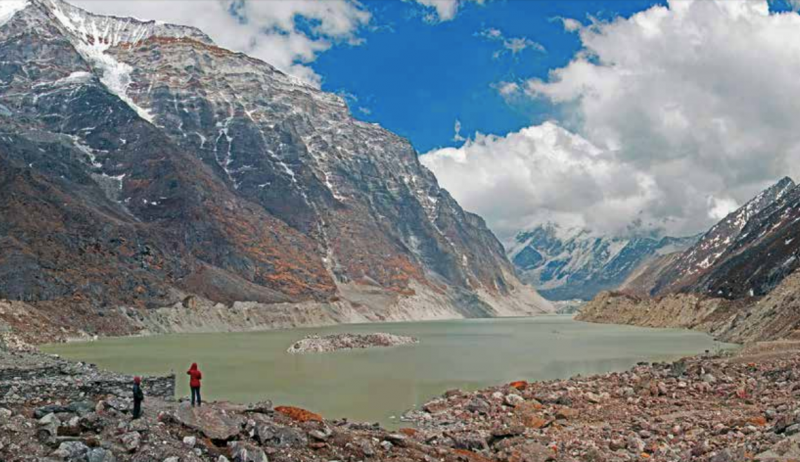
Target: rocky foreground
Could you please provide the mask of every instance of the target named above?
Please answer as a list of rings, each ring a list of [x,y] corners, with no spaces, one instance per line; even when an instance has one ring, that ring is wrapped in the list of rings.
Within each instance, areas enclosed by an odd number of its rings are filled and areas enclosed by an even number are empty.
[[[131,421],[129,390],[89,365],[70,363],[38,354],[16,354],[5,360],[0,391],[0,461],[32,460],[89,462],[132,461],[300,462],[307,461],[531,462],[562,461],[706,461],[715,462],[800,460],[800,349],[795,342],[781,342],[749,347],[739,357],[693,357],[673,364],[642,364],[626,372],[537,383],[518,382],[474,392],[450,391],[403,416],[415,427],[390,432],[376,425],[327,420],[311,412],[291,407],[272,407],[271,402],[248,405],[212,403],[196,408],[158,395],[170,391],[159,388],[160,378],[145,378],[145,414],[141,420]],[[37,377],[24,376],[38,360],[46,364]],[[36,388],[21,385],[27,380],[38,380]],[[119,383],[127,383],[131,377],[117,376]],[[20,377],[9,377],[16,366]],[[58,386],[64,381],[74,386]]]
[[[293,344],[287,351],[293,354],[320,353],[358,349],[381,348],[396,346],[415,344],[420,343],[416,338],[385,333],[376,333],[372,334],[335,334],[322,337],[315,335],[309,336]]]
[[[779,342],[751,347],[736,357],[706,357],[690,358],[671,364],[642,364],[627,372],[538,383],[519,382],[471,393],[452,391],[405,415],[405,419],[417,424],[424,439],[435,446],[456,448],[480,454],[486,460],[517,462],[569,461],[634,461],[638,460],[735,462],[740,461],[800,461],[800,353],[795,342]]]

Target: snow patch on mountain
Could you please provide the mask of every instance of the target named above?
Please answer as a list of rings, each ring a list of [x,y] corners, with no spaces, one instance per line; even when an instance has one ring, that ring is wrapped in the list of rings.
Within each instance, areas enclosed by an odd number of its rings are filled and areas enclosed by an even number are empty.
[[[536,287],[542,295],[553,300],[592,299],[599,291],[616,288],[639,266],[653,257],[684,250],[697,239],[646,236],[642,237],[619,237],[606,235],[580,227],[565,227],[555,223],[548,223],[526,231],[519,233],[514,242],[507,246],[508,254],[524,281]]]
[[[29,4],[29,0],[9,0],[0,2],[0,28],[13,18],[16,13],[26,8]]]

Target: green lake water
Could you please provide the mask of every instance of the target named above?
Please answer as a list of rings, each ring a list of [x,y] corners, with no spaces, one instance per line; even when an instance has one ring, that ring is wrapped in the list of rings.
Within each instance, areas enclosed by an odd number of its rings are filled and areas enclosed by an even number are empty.
[[[295,405],[320,413],[326,417],[383,423],[390,427],[404,411],[452,388],[473,389],[520,380],[536,381],[624,370],[641,361],[664,361],[731,346],[720,343],[701,333],[679,330],[660,330],[577,322],[567,316],[544,316],[531,318],[471,320],[355,325],[247,333],[173,335],[139,338],[104,339],[96,342],[52,345],[42,349],[71,359],[86,361],[110,370],[137,375],[163,374],[175,371],[178,377],[177,391],[179,396],[188,395],[188,376],[184,373],[192,362],[197,362],[204,375],[202,391],[204,399],[249,402],[270,399],[277,405]],[[339,332],[365,333],[384,332],[417,337],[421,344],[390,348],[292,356],[285,351],[292,343],[312,333],[324,335]]]

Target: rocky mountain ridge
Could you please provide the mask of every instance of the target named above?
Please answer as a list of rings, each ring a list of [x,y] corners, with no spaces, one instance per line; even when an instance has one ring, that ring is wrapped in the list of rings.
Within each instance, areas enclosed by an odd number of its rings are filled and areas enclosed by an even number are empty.
[[[639,267],[649,261],[660,256],[684,250],[694,243],[697,237],[680,238],[647,236],[623,237],[601,234],[581,227],[565,228],[555,223],[547,223],[518,234],[514,243],[509,246],[508,255],[517,268],[522,280],[538,288],[541,294],[551,300],[567,300],[576,299],[589,300],[601,291],[617,288]]]
[[[703,235],[695,245],[688,249],[666,268],[662,271],[650,292],[654,294],[664,294],[679,291],[694,291],[693,286],[710,290],[723,284],[720,280],[725,277],[720,272],[727,262],[752,244],[755,238],[764,237],[765,232],[754,232],[753,229],[761,227],[766,221],[779,226],[773,216],[776,209],[785,209],[794,196],[800,192],[792,180],[787,176],[762,192],[738,209],[727,216]],[[728,291],[718,291],[714,295],[726,296]],[[764,288],[753,288],[754,292],[765,293]],[[751,252],[751,256],[757,258],[755,252]]]
[[[681,254],[645,268],[623,286],[623,292],[602,294],[584,307],[578,318],[586,321],[631,324],[655,327],[687,327],[709,332],[722,339],[739,342],[780,339],[793,336],[800,327],[795,300],[800,290],[796,270],[800,246],[795,238],[800,229],[800,189],[790,178],[784,178],[729,215],[707,233],[692,247]]]
[[[313,304],[314,318],[330,321],[517,315],[550,310],[548,303],[519,282],[500,244],[479,217],[465,212],[420,163],[411,144],[380,127],[354,120],[341,98],[315,89],[259,60],[217,47],[206,35],[194,28],[91,14],[60,0],[13,0],[0,11],[0,147],[0,298],[22,301],[30,311],[60,327],[92,333],[132,333],[147,325],[175,325],[152,313],[165,306],[204,310],[224,327],[224,307],[248,301],[265,321],[273,304]],[[304,322],[290,311],[287,318]]]

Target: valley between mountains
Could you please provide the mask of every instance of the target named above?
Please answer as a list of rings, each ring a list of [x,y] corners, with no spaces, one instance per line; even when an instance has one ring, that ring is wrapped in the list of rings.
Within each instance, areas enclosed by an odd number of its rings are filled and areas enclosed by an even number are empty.
[[[800,459],[800,238],[800,187],[786,176],[706,231],[692,236],[669,236],[631,226],[625,236],[548,221],[522,230],[509,242],[501,243],[481,216],[465,211],[423,163],[409,141],[377,125],[356,120],[342,97],[322,91],[259,59],[220,47],[204,31],[191,27],[90,13],[61,0],[8,0],[0,2],[0,461],[136,462],[365,462],[630,462],[634,461],[789,462]],[[398,431],[265,400],[249,404],[214,400],[215,384],[225,381],[248,397],[275,396],[280,374],[290,372],[285,388],[351,408],[399,399],[415,408],[387,417]],[[576,323],[570,316],[443,323],[410,325],[386,325],[387,334],[338,332],[324,337],[287,328],[392,321],[530,317],[581,304]],[[180,397],[183,361],[200,355],[210,399],[197,408]],[[106,355],[109,370],[42,352],[73,339],[130,336],[73,344]],[[497,28],[474,34],[506,47],[493,58],[543,46],[526,38],[506,39]],[[146,396],[144,416],[133,420],[132,371],[152,371],[141,380]],[[698,330],[726,342],[746,344],[739,352],[696,332],[663,332],[589,322]],[[285,331],[200,336],[159,335],[273,330]],[[257,338],[280,334],[271,347]],[[496,385],[477,380],[480,370]],[[347,387],[343,375],[364,388]],[[111,353],[113,343],[128,356]]]

